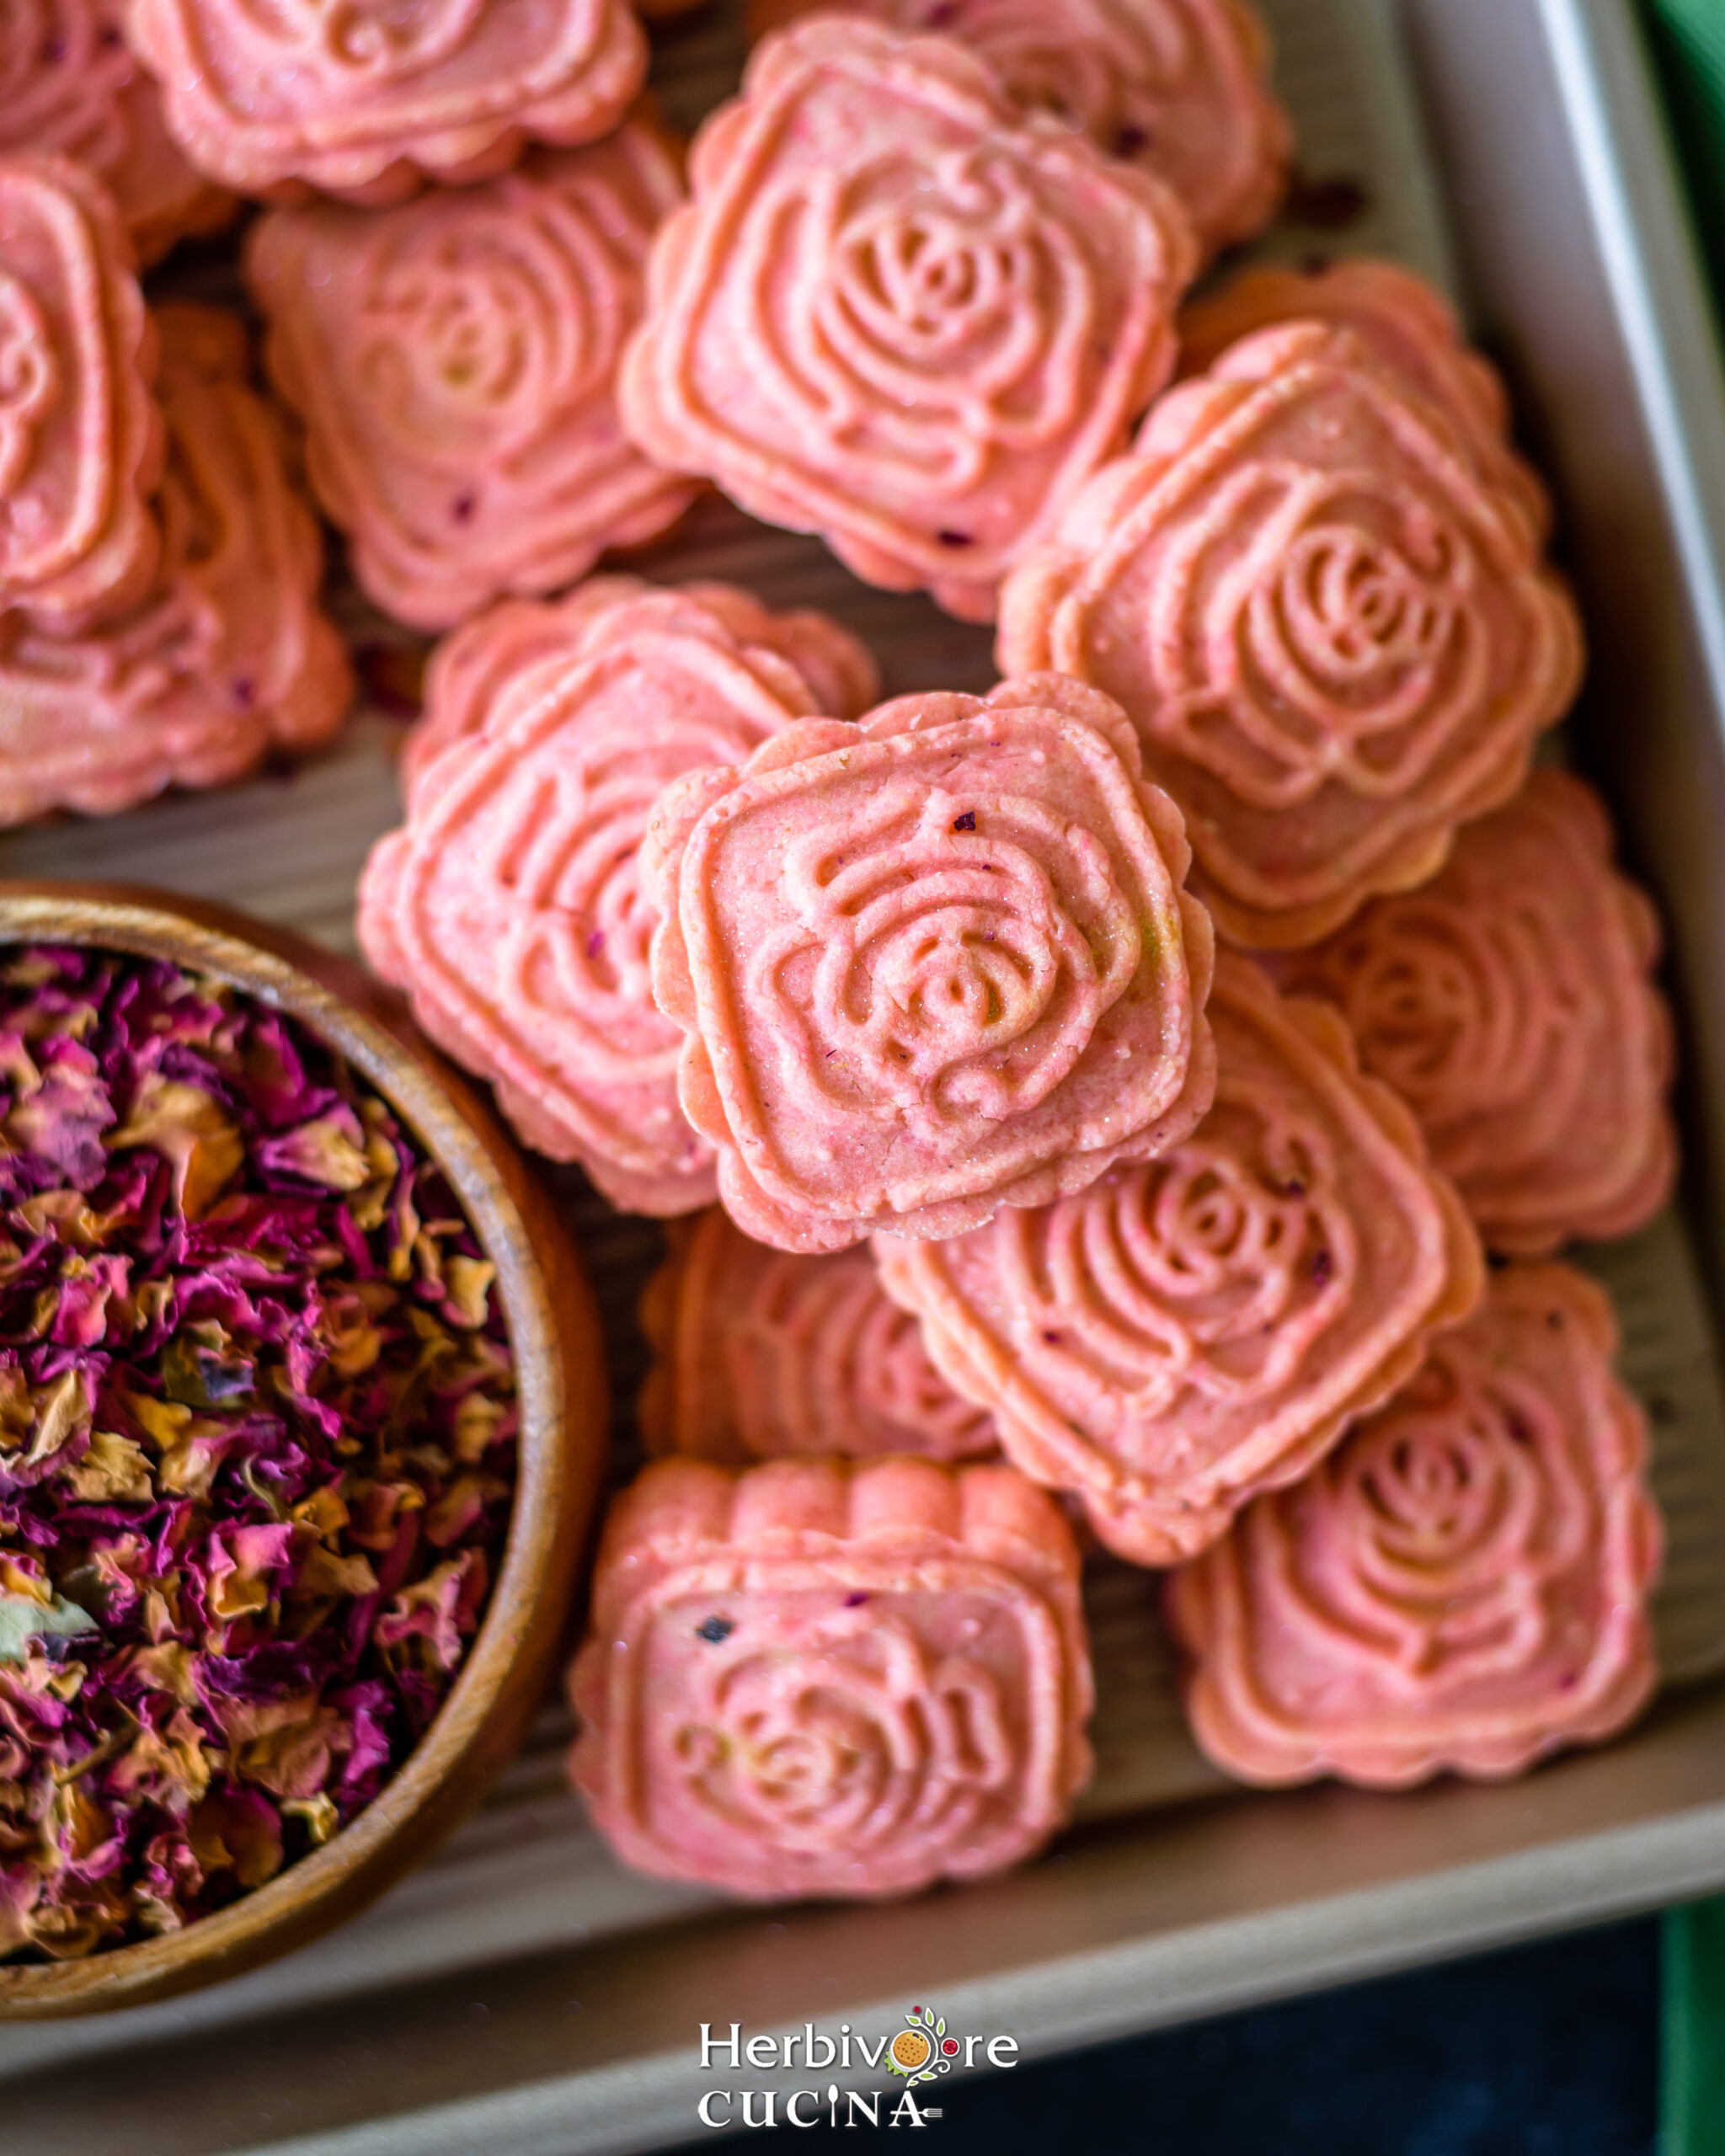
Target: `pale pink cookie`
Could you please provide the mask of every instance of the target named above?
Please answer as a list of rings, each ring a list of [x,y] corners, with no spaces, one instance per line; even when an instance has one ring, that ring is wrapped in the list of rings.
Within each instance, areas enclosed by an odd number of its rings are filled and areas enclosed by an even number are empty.
[[[1669,1199],[1676,1172],[1677,1142],[1667,1100],[1673,1062],[1670,1017],[1649,976],[1659,953],[1658,923],[1647,896],[1612,869],[1612,832],[1605,807],[1584,782],[1555,768],[1538,769],[1511,803],[1463,830],[1441,874],[1418,891],[1372,902],[1330,940],[1285,962],[1284,979],[1338,1003],[1354,1031],[1365,1065],[1396,1087],[1422,1121],[1434,1161],[1452,1177],[1488,1245],[1513,1255],[1542,1256],[1573,1235],[1607,1241],[1641,1228]]]
[[[1441,410],[1482,478],[1517,500],[1535,542],[1544,543],[1551,525],[1549,496],[1538,476],[1509,444],[1509,403],[1501,378],[1489,361],[1466,344],[1453,308],[1437,287],[1396,262],[1362,257],[1343,259],[1312,271],[1265,264],[1244,270],[1220,289],[1190,302],[1178,318],[1181,376],[1204,374],[1241,339],[1264,328],[1311,319],[1355,331],[1377,365],[1412,396]]]
[[[323,509],[350,536],[358,581],[383,610],[424,629],[448,627],[502,593],[553,591],[581,576],[607,547],[642,543],[671,524],[693,498],[692,483],[654,468],[623,436],[613,394],[618,351],[641,312],[644,261],[652,230],[681,194],[675,159],[656,126],[640,118],[593,148],[533,153],[519,170],[480,185],[438,189],[382,213],[331,204],[270,213],[254,229],[246,253],[248,286],[270,324],[265,360],[276,388],[307,424],[308,474]]]
[[[836,622],[813,609],[776,613],[737,586],[704,581],[665,590],[630,575],[593,577],[558,601],[504,600],[463,624],[438,644],[425,672],[425,718],[408,736],[401,756],[403,779],[410,800],[421,775],[449,743],[506,719],[556,675],[638,626],[685,622],[697,632],[775,653],[794,666],[810,690],[814,712],[846,719],[858,718],[879,696],[878,670],[862,645]]]
[[[234,199],[194,169],[166,131],[157,85],[133,56],[122,35],[122,0],[13,0],[0,16],[0,155],[15,150],[58,151],[93,168],[112,194],[142,263],[153,263],[179,238],[222,229],[238,209]]]
[[[1172,310],[1197,262],[1191,228],[1176,199],[1146,173],[1102,159],[1080,135],[1016,115],[989,69],[949,39],[905,39],[857,16],[813,19],[763,41],[747,67],[743,95],[703,125],[691,156],[692,202],[668,221],[652,257],[649,316],[625,359],[619,392],[631,435],[662,464],[711,477],[745,509],[773,522],[820,534],[858,576],[894,590],[925,586],[953,613],[990,620],[1001,576],[1052,524],[1070,496],[1120,442],[1173,366]]]
[[[156,341],[136,285],[131,246],[106,190],[84,167],[50,153],[15,152],[0,157],[0,613],[21,607],[46,627],[77,627],[122,611],[146,590],[160,555],[160,536],[146,504],[162,472],[164,441],[160,414],[148,392],[157,368]]]
[[[1440,867],[1457,825],[1501,804],[1524,781],[1537,734],[1564,713],[1581,672],[1581,631],[1566,587],[1540,560],[1519,500],[1486,481],[1440,410],[1409,397],[1354,331],[1305,323],[1261,332],[1231,347],[1210,373],[1171,391],[1151,416],[1133,452],[1098,475],[1067,514],[1057,538],[1014,574],[1004,594],[997,655],[1003,670],[1050,666],[1102,687],[1126,707],[1142,735],[1147,771],[1183,807],[1196,857],[1194,884],[1226,938],[1252,948],[1297,947],[1327,935],[1373,893],[1412,889]]]
[[[238,778],[273,750],[302,754],[332,737],[352,701],[352,680],[343,640],[318,606],[323,552],[316,520],[292,488],[277,415],[248,384],[245,328],[238,318],[206,307],[174,304],[158,311],[162,357],[158,391],[168,427],[168,462],[155,504],[163,532],[163,558],[150,590],[131,611],[92,630],[52,635],[17,613],[0,616],[0,825],[16,824],[56,808],[109,814],[135,806],[171,784],[200,787]]]
[[[681,773],[735,762],[816,707],[803,675],[777,652],[740,643],[706,610],[680,607],[674,594],[653,594],[613,607],[612,629],[575,662],[541,674],[537,695],[510,703],[483,731],[462,736],[420,771],[410,792],[408,825],[377,842],[361,880],[358,926],[362,947],[378,973],[408,991],[419,1023],[461,1064],[494,1081],[504,1111],[527,1143],[553,1157],[579,1160],[603,1193],[624,1210],[671,1215],[710,1203],[715,1191],[713,1148],[685,1121],[677,1097],[680,1029],[654,1007],[648,947],[658,913],[642,884],[637,857],[656,797]]]
[[[1269,88],[1269,40],[1261,16],[1241,0],[860,0],[860,11],[908,35],[945,34],[959,40],[991,65],[1015,108],[1084,131],[1100,151],[1151,171],[1181,199],[1206,253],[1250,237],[1268,223],[1281,198],[1293,150],[1292,128]],[[751,35],[758,36],[813,10],[822,0],[756,0],[749,15]]]
[[[1248,1782],[1279,1785],[1332,1774],[1370,1786],[1407,1786],[1447,1769],[1482,1780],[1512,1776],[1557,1748],[1615,1734],[1645,1705],[1658,1678],[1647,1598],[1659,1566],[1663,1528],[1643,1480],[1648,1444],[1642,1412],[1610,1369],[1618,1330],[1605,1292],[1568,1267],[1545,1263],[1495,1273],[1477,1316],[1436,1340],[1423,1370],[1297,1487],[1257,1500],[1223,1541],[1170,1579],[1166,1607],[1192,1662],[1186,1707],[1198,1743],[1223,1770]]]
[[[607,135],[639,92],[648,59],[641,29],[624,0],[131,0],[128,35],[161,84],[168,125],[199,169],[243,193],[259,194],[297,181],[375,205],[405,200],[427,175],[453,183],[490,177],[516,163],[529,137],[569,146]]]
[[[1134,1563],[1172,1564],[1214,1542],[1247,1498],[1306,1474],[1355,1416],[1384,1399],[1418,1365],[1432,1331],[1466,1315],[1477,1299],[1483,1274],[1478,1245],[1452,1189],[1429,1167],[1413,1116],[1385,1087],[1361,1076],[1346,1030],[1322,1005],[1281,999],[1251,961],[1221,953],[1209,1006],[1219,1063],[1215,1105],[1189,1136],[1149,1163],[1114,1169],[1081,1193],[943,1243],[881,1239],[876,1248],[886,1289],[921,1319],[932,1358],[959,1391],[995,1414],[1007,1456],[1038,1481],[1077,1493],[1100,1540]]]
[[[841,1249],[875,1230],[921,1236],[956,1234],[987,1222],[1001,1206],[1035,1205],[1082,1187],[1116,1161],[1148,1158],[1183,1136],[1210,1104],[1215,1048],[1204,1016],[1214,953],[1208,917],[1182,887],[1190,857],[1178,810],[1142,777],[1134,734],[1119,708],[1081,685],[1048,675],[1003,683],[986,699],[937,691],[887,702],[852,730],[834,723],[793,728],[737,771],[696,772],[661,797],[643,855],[643,884],[663,917],[651,953],[655,1000],[686,1033],[678,1081],[688,1119],[718,1148],[720,1199],[745,1232],[787,1251]]]
[[[1000,1871],[1033,1854],[1064,1822],[1092,1766],[1085,1731],[1094,1699],[1074,1540],[1055,1503],[1009,1469],[898,1460],[774,1461],[736,1476],[709,1463],[678,1459],[653,1465],[614,1504],[598,1556],[590,1634],[571,1671],[570,1694],[583,1726],[570,1764],[597,1828],[626,1862],[657,1876],[701,1881],[755,1900],[895,1895]]]
[[[799,1454],[865,1456],[897,1451],[948,1461],[994,1454],[999,1446],[990,1415],[958,1396],[930,1362],[916,1321],[889,1299],[866,1248],[810,1257],[773,1251],[745,1237],[718,1207],[673,1230],[671,1252],[642,1297],[641,1321],[656,1358],[638,1401],[640,1433],[649,1448],[734,1464]]]

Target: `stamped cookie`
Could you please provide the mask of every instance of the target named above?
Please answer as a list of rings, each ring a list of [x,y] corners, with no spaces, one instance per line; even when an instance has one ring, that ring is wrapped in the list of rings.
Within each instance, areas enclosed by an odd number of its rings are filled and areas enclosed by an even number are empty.
[[[625,0],[131,0],[128,34],[161,85],[168,125],[197,168],[242,193],[261,194],[295,181],[376,205],[405,200],[428,175],[452,183],[489,177],[515,163],[529,137],[569,146],[607,135],[639,91],[648,58],[640,28]]]
[[[648,963],[656,905],[643,889],[638,857],[650,810],[664,787],[689,771],[734,763],[816,707],[804,676],[777,651],[738,641],[713,613],[662,592],[614,604],[606,628],[576,660],[527,674],[483,731],[464,733],[416,774],[405,827],[377,842],[361,880],[358,926],[361,945],[378,973],[407,991],[424,1028],[460,1064],[494,1082],[504,1112],[528,1143],[554,1158],[579,1160],[606,1196],[628,1211],[672,1215],[711,1203],[715,1189],[712,1147],[686,1123],[677,1099],[680,1029],[654,1007]]]
[[[1085,1732],[1094,1695],[1072,1534],[1054,1502],[1007,1468],[897,1459],[873,1462],[774,1461],[737,1475],[706,1462],[677,1459],[653,1465],[613,1505],[598,1557],[590,1635],[571,1671],[571,1697],[583,1726],[570,1764],[597,1828],[624,1861],[655,1876],[702,1881],[754,1900],[886,1896],[1000,1871],[1033,1854],[1063,1824],[1092,1766]]]
[[[1190,1135],[1150,1162],[1114,1169],[1081,1193],[1037,1210],[1003,1212],[989,1226],[944,1243],[881,1238],[877,1247],[884,1286],[921,1321],[933,1361],[964,1396],[993,1412],[1008,1459],[1038,1481],[1077,1493],[1099,1538],[1134,1563],[1172,1564],[1215,1541],[1248,1497],[1308,1473],[1354,1417],[1387,1396],[1418,1365],[1431,1331],[1465,1315],[1478,1298],[1483,1273],[1477,1244],[1451,1188],[1429,1168],[1412,1115],[1385,1087],[1361,1076],[1345,1028],[1321,1005],[1280,998],[1252,961],[1220,953],[1209,1007],[1219,1064],[1215,1106]]]
[[[1640,1409],[1610,1369],[1618,1332],[1608,1299],[1597,1285],[1567,1266],[1516,1266],[1493,1275],[1478,1314],[1436,1340],[1423,1369],[1390,1404],[1354,1429],[1306,1482],[1252,1503],[1225,1540],[1169,1580],[1167,1610],[1192,1662],[1186,1705],[1196,1740],[1218,1766],[1244,1781],[1279,1785],[1331,1774],[1373,1787],[1407,1786],[1446,1769],[1482,1780],[1511,1776],[1562,1745],[1608,1737],[1632,1720],[1650,1697],[1658,1676],[1647,1600],[1662,1554],[1662,1524],[1645,1484],[1647,1431]]]
[[[957,1395],[929,1361],[916,1321],[888,1299],[866,1249],[809,1257],[773,1251],[745,1236],[718,1207],[672,1232],[672,1251],[643,1295],[640,1321],[656,1358],[638,1403],[640,1433],[649,1448],[734,1464],[788,1455],[909,1453],[949,1461],[993,1454],[998,1444],[991,1416]]]
[[[660,798],[643,855],[643,883],[663,919],[652,946],[654,997],[686,1035],[678,1082],[686,1113],[717,1149],[721,1200],[745,1232],[786,1251],[841,1249],[873,1231],[942,1236],[983,1225],[1003,1205],[1035,1205],[1082,1187],[1117,1161],[1145,1159],[1182,1139],[1210,1104],[1214,1049],[1204,1014],[1213,958],[1208,917],[1182,888],[1189,854],[1178,811],[1141,774],[1135,735],[1119,709],[1081,685],[1046,675],[1004,683],[985,699],[937,691],[885,703],[853,730],[832,722],[791,728],[736,771],[696,772]]]
[[[1441,410],[1412,398],[1355,331],[1304,322],[1258,333],[1232,346],[1209,372],[1165,396],[1130,455],[1101,472],[1070,510],[1056,537],[1011,578],[1004,595],[997,654],[1003,670],[1050,667],[1096,684],[1125,706],[1143,738],[1146,770],[1183,807],[1196,857],[1194,883],[1225,937],[1249,947],[1280,948],[1318,941],[1375,893],[1413,888],[1440,867],[1457,825],[1502,803],[1522,784],[1537,734],[1566,711],[1582,668],[1581,630],[1567,590],[1540,559],[1520,501],[1482,476]]]
[[[273,750],[295,753],[318,748],[335,733],[352,700],[352,680],[343,640],[318,606],[323,554],[318,524],[289,480],[278,419],[247,381],[245,331],[238,317],[199,305],[168,304],[157,311],[162,356],[158,389],[167,423],[168,462],[155,504],[163,534],[163,558],[149,592],[126,614],[83,632],[51,634],[18,613],[0,616],[0,824],[15,824],[57,808],[105,814],[131,808],[171,784],[200,787],[238,778]]]
[[[1293,130],[1268,85],[1269,40],[1261,16],[1242,0],[862,0],[861,11],[908,35],[943,34],[959,40],[991,65],[1015,108],[1082,131],[1103,153],[1142,167],[1166,183],[1180,197],[1206,253],[1251,237],[1274,216],[1293,153]],[[756,37],[813,10],[822,0],[754,0],[749,24]]]
[[[1452,1177],[1487,1244],[1510,1255],[1543,1256],[1576,1235],[1608,1241],[1643,1226],[1669,1198],[1676,1171],[1677,1143],[1667,1099],[1672,1073],[1672,1023],[1650,976],[1660,950],[1658,921],[1648,899],[1613,869],[1610,822],[1601,801],[1583,782],[1557,768],[1540,768],[1509,804],[1464,829],[1441,874],[1418,891],[1371,902],[1330,940],[1283,961],[1284,979],[1338,1004],[1354,1029],[1365,1066],[1394,1086],[1421,1119],[1434,1161]]]
[[[652,259],[649,314],[625,360],[619,392],[629,432],[661,464],[712,478],[745,508],[772,522],[820,533],[858,576],[893,590],[927,587],[941,604],[967,619],[992,619],[1000,577],[1044,532],[1166,380],[1174,361],[1172,311],[1198,260],[1189,223],[1175,198],[1147,173],[1101,158],[1081,135],[1015,114],[990,69],[949,39],[907,39],[861,17],[814,18],[765,40],[749,63],[742,96],[705,124],[691,155],[692,202],[669,221]]]
[[[358,581],[384,611],[422,629],[446,628],[501,594],[552,592],[582,576],[606,547],[637,544],[664,531],[693,499],[692,484],[654,468],[622,435],[613,392],[618,352],[642,306],[643,262],[654,227],[681,193],[674,157],[655,126],[639,118],[590,149],[535,152],[518,170],[480,185],[436,189],[382,213],[329,204],[268,214],[253,231],[246,255],[248,286],[270,324],[265,360],[276,388],[307,424],[308,474],[323,507],[350,537]]]
[[[144,593],[160,557],[160,535],[146,504],[163,469],[165,435],[150,389],[157,366],[156,340],[133,272],[131,247],[105,189],[86,168],[61,156],[22,152],[0,156],[0,614],[21,607],[42,626],[64,630],[119,613]]]

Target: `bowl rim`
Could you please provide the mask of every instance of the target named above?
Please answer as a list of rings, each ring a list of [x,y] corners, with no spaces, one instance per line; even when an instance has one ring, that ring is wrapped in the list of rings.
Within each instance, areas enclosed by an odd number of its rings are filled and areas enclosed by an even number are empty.
[[[402,1117],[425,1153],[443,1170],[497,1276],[521,1401],[516,1480],[503,1556],[479,1630],[428,1731],[379,1794],[328,1841],[220,1911],[157,1937],[62,1961],[0,1965],[0,2019],[136,2003],[242,1969],[310,1937],[382,1891],[462,1815],[521,1739],[561,1639],[605,1456],[605,1379],[592,1299],[572,1243],[489,1107],[413,1028],[401,1006],[350,960],[233,908],[145,886],[0,880],[0,944],[69,944],[154,958],[213,975],[295,1020],[348,1059]]]

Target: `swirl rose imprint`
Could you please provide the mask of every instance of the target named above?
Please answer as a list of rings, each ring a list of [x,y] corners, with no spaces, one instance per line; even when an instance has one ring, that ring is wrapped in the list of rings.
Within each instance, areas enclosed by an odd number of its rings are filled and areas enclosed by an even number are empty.
[[[1081,1193],[946,1242],[877,1241],[884,1284],[921,1323],[933,1361],[964,1396],[993,1412],[1007,1457],[1037,1481],[1078,1493],[1101,1540],[1135,1563],[1167,1564],[1204,1548],[1252,1494],[1306,1474],[1358,1413],[1385,1397],[1418,1364],[1431,1331],[1466,1315],[1480,1293],[1480,1253],[1452,1191],[1429,1170],[1412,1118],[1383,1089],[1360,1077],[1344,1032],[1321,1006],[1281,1001],[1249,961],[1223,956],[1209,1006],[1220,1065],[1215,1106],[1191,1135],[1146,1164],[1115,1169]]]
[[[888,1299],[866,1251],[808,1257],[772,1251],[746,1237],[716,1208],[687,1230],[646,1292],[640,1316],[656,1358],[638,1402],[641,1433],[649,1447],[733,1463],[792,1454],[911,1452],[943,1460],[991,1454],[997,1444],[991,1417],[955,1393],[930,1363],[916,1321]]]
[[[1408,400],[1353,332],[1303,323],[1248,338],[1157,408],[1132,456],[1103,472],[1074,506],[1056,540],[1016,575],[1004,600],[1000,648],[1003,667],[1051,665],[1103,686],[1125,705],[1143,735],[1147,767],[1181,802],[1193,824],[1200,888],[1224,934],[1245,944],[1274,948],[1311,942],[1343,921],[1369,894],[1422,882],[1440,865],[1455,825],[1507,799],[1525,776],[1535,735],[1565,709],[1580,670],[1580,632],[1566,591],[1536,560],[1524,504],[1478,476],[1435,408]]]
[[[1611,1735],[1643,1706],[1657,1679],[1647,1596],[1658,1568],[1663,1530],[1643,1481],[1648,1440],[1641,1412],[1610,1369],[1617,1330],[1604,1291],[1567,1267],[1517,1267],[1494,1276],[1478,1315],[1434,1342],[1428,1364],[1393,1401],[1358,1428],[1304,1485],[1255,1502],[1221,1544],[1171,1581],[1169,1615],[1194,1662],[1188,1710],[1200,1745],[1225,1769],[1250,1781],[1291,1782],[1330,1773],[1371,1785],[1406,1785],[1446,1768],[1483,1778],[1512,1774],[1561,1744]]]
[[[1103,163],[1059,129],[1017,125],[989,75],[950,42],[906,40],[857,18],[801,24],[765,44],[750,65],[744,96],[703,128],[691,161],[695,196],[655,251],[648,318],[626,359],[620,392],[630,433],[664,465],[708,474],[745,506],[772,521],[820,532],[858,575],[896,590],[926,584],[954,613],[991,619],[998,578],[1124,435],[1172,367],[1171,308],[1195,263],[1189,227],[1175,201],[1146,175]]]
[[[654,987],[660,1007],[687,1033],[679,1086],[689,1118],[718,1146],[722,1201],[745,1232],[786,1250],[840,1249],[877,1227],[916,1235],[950,1233],[1086,1183],[1117,1160],[1146,1157],[1182,1136],[1209,1102],[1212,1048],[1202,1016],[1212,957],[1205,919],[1180,891],[1185,844],[1165,799],[1138,778],[1134,739],[1117,709],[1076,685],[1045,677],[1002,685],[986,700],[943,695],[899,699],[862,721],[858,735],[834,726],[800,728],[736,772],[699,774],[668,792],[655,809],[643,873],[665,921],[654,944]]]
[[[1092,1700],[1074,1543],[1055,1506],[1007,1471],[895,1460],[851,1470],[832,1460],[772,1464],[734,1478],[707,1464],[676,1460],[653,1466],[615,1508],[601,1554],[591,1633],[572,1671],[572,1697],[585,1725],[571,1765],[599,1828],[629,1863],[662,1876],[703,1880],[756,1899],[905,1893],[940,1878],[983,1876],[1023,1860],[1061,1822],[1091,1764],[1083,1731]]]

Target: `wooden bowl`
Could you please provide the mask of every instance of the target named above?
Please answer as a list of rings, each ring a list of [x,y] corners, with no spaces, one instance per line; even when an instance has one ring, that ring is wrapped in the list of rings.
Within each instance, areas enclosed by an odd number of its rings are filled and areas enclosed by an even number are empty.
[[[415,1862],[469,1810],[517,1746],[543,1696],[559,1648],[601,1482],[607,1428],[605,1378],[596,1310],[577,1254],[553,1208],[486,1104],[419,1036],[398,1004],[358,969],[297,936],[222,907],[144,889],[0,881],[0,943],[67,942],[160,958],[222,979],[289,1014],[342,1054],[388,1101],[446,1175],[496,1271],[516,1367],[521,1420],[517,1488],[501,1568],[478,1634],[427,1735],[371,1803],[331,1840],[238,1902],[174,1933],[66,1962],[0,1966],[0,2019],[45,2018],[138,2004],[229,1976],[300,1945],[368,1903]]]

